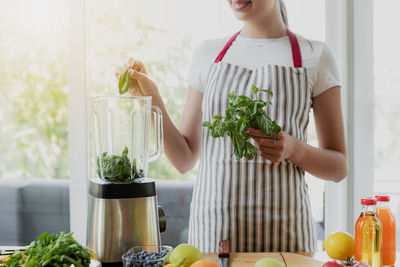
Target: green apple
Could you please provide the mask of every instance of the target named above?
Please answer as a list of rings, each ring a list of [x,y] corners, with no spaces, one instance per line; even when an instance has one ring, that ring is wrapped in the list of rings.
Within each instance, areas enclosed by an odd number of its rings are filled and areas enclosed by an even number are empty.
[[[264,258],[257,261],[254,267],[285,267],[285,264],[275,259],[271,258]]]
[[[174,266],[187,267],[188,267],[193,263],[199,260],[203,260],[204,258],[203,254],[195,247],[192,246],[188,244],[180,244],[169,253],[168,259],[169,263],[174,264]]]

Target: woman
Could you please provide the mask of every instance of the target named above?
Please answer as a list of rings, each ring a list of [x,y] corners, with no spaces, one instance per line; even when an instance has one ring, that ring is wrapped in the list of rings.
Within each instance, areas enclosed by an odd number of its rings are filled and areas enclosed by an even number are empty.
[[[131,73],[132,85],[130,92],[134,95],[153,95],[153,103],[162,109],[164,118],[165,153],[174,166],[183,173],[191,169],[200,157],[199,175],[194,188],[189,229],[189,242],[204,252],[213,252],[217,250],[219,240],[230,239],[231,251],[314,251],[316,244],[315,231],[311,213],[310,202],[304,177],[304,170],[321,179],[338,182],[347,175],[347,164],[338,72],[331,50],[326,44],[297,36],[288,30],[284,3],[279,0],[227,0],[237,19],[244,21],[242,30],[230,38],[205,41],[194,54],[189,77],[189,90],[179,131],[175,126],[168,115],[155,83],[150,79],[142,63],[135,60]],[[229,137],[215,139],[210,137],[208,129],[201,127],[201,122],[212,120],[213,115],[226,112],[227,104],[227,93],[234,92],[238,95],[252,95],[251,84],[273,91],[272,107],[267,110],[269,116],[283,128],[276,141],[259,130],[249,128],[247,133],[252,134],[259,153],[252,161],[234,157]],[[314,148],[306,143],[306,131],[311,107],[314,113],[319,146]]]

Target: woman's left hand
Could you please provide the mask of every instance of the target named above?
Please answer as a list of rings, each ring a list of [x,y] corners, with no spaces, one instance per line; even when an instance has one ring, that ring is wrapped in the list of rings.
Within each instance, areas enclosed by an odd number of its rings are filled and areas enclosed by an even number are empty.
[[[253,138],[259,151],[261,156],[273,162],[279,162],[286,159],[289,159],[293,153],[295,144],[295,138],[283,131],[279,132],[278,136],[276,140],[274,140],[275,132],[270,136],[266,136],[261,130],[257,129],[247,129],[247,133],[253,136]]]

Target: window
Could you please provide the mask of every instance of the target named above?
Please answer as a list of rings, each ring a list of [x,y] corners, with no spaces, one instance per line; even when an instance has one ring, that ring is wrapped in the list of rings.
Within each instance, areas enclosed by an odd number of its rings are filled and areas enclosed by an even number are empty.
[[[69,66],[69,18],[70,0],[19,1],[1,1],[0,8],[0,82],[0,177],[68,178],[70,171],[68,148],[68,69],[75,66]],[[150,0],[146,1],[134,0],[103,1],[86,0],[88,88],[87,96],[116,94],[115,67],[131,56],[142,59],[158,83],[174,123],[179,124],[186,96],[186,76],[193,51],[202,40],[227,36],[238,30],[241,25],[233,16],[225,1]],[[290,28],[308,38],[325,41],[325,1],[313,0],[285,0],[288,11]],[[393,103],[389,105],[377,98],[375,117],[379,117],[379,127],[385,128],[390,136],[384,146],[376,141],[376,185],[377,190],[389,180],[395,179],[391,170],[400,156],[389,149],[396,146],[394,128],[386,114],[395,114],[395,110],[386,109],[399,106],[389,97]],[[319,240],[323,239],[324,216],[322,211],[324,194],[324,181],[307,176],[314,217],[319,225]],[[195,179],[196,170],[181,176],[164,156],[150,165],[149,175],[161,179]],[[385,71],[387,63],[376,60],[376,70],[377,84],[387,84],[393,94],[397,94],[394,83],[388,82],[388,75],[396,81],[395,70]],[[388,2],[393,8],[376,7],[375,28],[386,26],[391,16],[377,15],[388,10],[395,10],[395,0]],[[316,141],[313,120],[309,125],[309,143],[316,145]],[[375,47],[389,45],[376,35]],[[385,113],[385,120],[380,118]],[[379,137],[380,131],[374,134]]]
[[[400,45],[400,37],[396,34],[392,34],[388,27],[400,24],[400,19],[395,11],[400,9],[400,3],[395,0],[389,0],[384,2],[374,1],[374,62],[375,82],[373,99],[374,99],[374,187],[374,192],[385,192],[391,194],[392,198],[391,203],[391,209],[397,219],[397,225],[400,225],[400,164],[400,142],[398,137],[400,136],[400,121],[398,118],[400,111],[400,79],[399,75],[400,71],[400,52],[398,48]],[[397,244],[400,244],[399,230],[397,232]]]
[[[39,1],[1,1],[0,6],[0,111],[0,178],[11,178],[21,177],[28,178],[65,178],[69,177],[68,132],[68,83],[67,79],[68,71],[68,43],[69,19],[68,15],[69,5],[67,0],[41,0]]]

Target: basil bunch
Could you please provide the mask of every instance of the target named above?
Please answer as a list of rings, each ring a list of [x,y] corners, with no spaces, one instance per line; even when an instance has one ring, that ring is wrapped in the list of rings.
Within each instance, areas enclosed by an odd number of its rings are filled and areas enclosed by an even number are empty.
[[[232,145],[234,149],[234,154],[239,158],[244,157],[249,160],[253,159],[257,152],[257,149],[248,141],[252,136],[246,133],[246,129],[250,128],[261,129],[265,135],[269,136],[273,133],[275,133],[274,139],[276,139],[281,128],[276,122],[269,117],[263,108],[273,104],[269,101],[264,101],[256,96],[258,92],[264,92],[273,97],[273,93],[269,90],[259,89],[256,85],[252,85],[252,91],[255,96],[255,100],[243,95],[238,96],[233,93],[228,93],[229,102],[224,117],[220,114],[214,115],[214,122],[206,121],[201,125],[210,129],[210,135],[215,138],[223,137],[226,133],[231,139]]]
[[[102,166],[101,166],[99,157],[97,157],[97,170],[98,176],[107,180],[111,182],[129,182],[131,179],[131,173],[133,178],[133,179],[143,177],[144,175],[143,170],[137,168],[136,163],[136,159],[133,159],[132,166],[128,155],[128,149],[126,146],[123,151],[121,156],[117,155],[107,155],[107,152],[104,152],[101,157],[102,161]],[[103,176],[100,176],[102,172]]]

